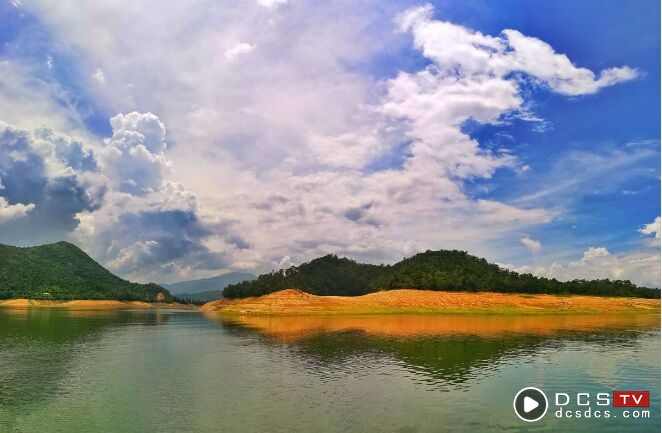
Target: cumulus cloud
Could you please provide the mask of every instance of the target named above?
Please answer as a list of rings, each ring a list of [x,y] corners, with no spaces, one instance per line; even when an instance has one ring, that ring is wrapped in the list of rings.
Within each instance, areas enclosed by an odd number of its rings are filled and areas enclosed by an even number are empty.
[[[33,242],[58,240],[73,230],[78,225],[77,212],[96,209],[102,200],[105,190],[96,177],[87,172],[95,167],[95,160],[89,149],[76,139],[69,136],[56,134],[46,128],[40,128],[31,132],[0,121],[0,178],[2,182],[0,197],[3,201],[2,212],[5,222],[0,238],[6,242],[22,244],[28,239]]]
[[[176,275],[183,270],[217,270],[227,267],[229,263],[225,253],[214,251],[205,245],[205,239],[213,234],[227,236],[229,245],[243,247],[241,237],[231,233],[221,223],[208,224],[199,218],[195,196],[181,185],[168,179],[170,162],[163,153],[167,146],[165,125],[153,113],[133,113],[115,115],[110,121],[114,134],[102,143],[86,144],[81,139],[56,132],[52,128],[40,127],[33,131],[27,131],[5,123],[0,123],[0,200],[0,222],[3,226],[0,242],[26,245],[72,239],[115,271],[142,280],[169,273]]]
[[[109,120],[113,131],[111,139],[106,140],[106,147],[100,152],[104,161],[104,169],[117,190],[137,195],[144,195],[159,189],[168,173],[170,164],[163,153],[166,147],[165,136],[165,126],[153,113],[144,114],[133,112],[126,115],[118,114]]]
[[[644,225],[643,227],[639,229],[639,232],[648,235],[655,235],[654,238],[656,239],[660,239],[661,220],[659,215],[652,223]]]
[[[178,278],[180,273],[192,270],[216,270],[226,268],[229,264],[226,253],[211,250],[204,242],[211,234],[232,236],[222,224],[202,222],[197,209],[197,198],[182,185],[169,179],[171,162],[163,154],[167,147],[165,126],[154,113],[131,112],[127,114],[119,114],[111,118],[112,135],[98,150],[99,171],[105,176],[109,189],[103,208],[78,214],[81,224],[73,234],[74,238],[95,253],[114,271],[141,280],[152,278]]]
[[[612,253],[606,247],[588,247],[579,259],[565,262],[555,261],[548,265],[534,266],[518,266],[510,264],[503,264],[500,266],[522,273],[529,273],[550,278],[556,278],[562,281],[577,279],[596,279],[629,280],[637,284],[649,287],[660,287],[661,272],[660,268],[661,258],[659,246],[659,242],[653,244],[643,245],[638,248],[616,254]],[[654,222],[643,227],[639,232],[645,234],[657,233],[659,229],[659,216]],[[534,248],[541,247],[539,243],[532,241]],[[526,238],[521,241],[526,244],[530,239]]]
[[[35,205],[33,203],[27,204],[18,203],[16,204],[10,205],[4,197],[0,197],[0,225],[4,222],[8,221],[25,216],[29,212],[34,209]]]
[[[398,4],[379,2],[290,2],[279,9],[284,0],[260,0],[229,5],[173,4],[167,8],[121,0],[110,4],[86,3],[74,10],[58,2],[32,2],[29,9],[79,57],[91,83],[90,71],[103,71],[105,85],[89,86],[94,97],[118,114],[111,119],[112,136],[95,145],[92,154],[73,145],[59,152],[55,143],[41,165],[50,166],[50,159],[70,162],[57,164],[64,178],[106,188],[102,204],[77,210],[74,237],[119,273],[142,278],[162,272],[185,274],[229,266],[264,270],[281,263],[295,263],[330,251],[373,262],[392,261],[427,248],[460,248],[484,255],[491,240],[520,238],[514,234],[553,220],[555,212],[531,202],[516,203],[475,198],[465,190],[467,182],[491,178],[497,170],[526,170],[524,163],[507,151],[491,149],[462,131],[465,122],[496,123],[515,113],[531,117],[519,75],[526,74],[551,91],[567,95],[587,94],[636,76],[630,68],[612,68],[596,73],[576,66],[544,42],[509,30],[493,37],[458,25],[433,19],[431,7],[415,8],[398,15]],[[410,41],[428,66],[378,79],[368,72],[370,60],[395,50],[410,50]],[[22,98],[40,102],[24,105],[23,114],[39,108],[45,92],[25,93]],[[9,80],[0,73],[0,93],[25,76],[17,71]],[[107,20],[109,14],[121,18],[139,14],[144,19],[138,27],[129,19]],[[0,97],[0,115],[13,115]],[[395,15],[403,33],[393,33]],[[163,28],[177,28],[182,32],[164,32]],[[532,61],[539,56],[545,68]]]
[[[505,29],[500,36],[491,36],[476,32],[461,26],[432,19],[434,8],[430,5],[426,5],[410,9],[399,16],[398,22],[401,30],[405,31],[410,30],[413,34],[416,45],[441,68],[440,73],[445,76],[460,76],[471,75],[480,77],[493,76],[497,79],[492,84],[502,83],[498,79],[514,72],[520,72],[530,75],[556,92],[574,96],[594,93],[603,88],[636,78],[639,72],[627,66],[604,69],[597,75],[589,69],[575,66],[566,55],[555,52],[553,48],[542,40],[524,35],[517,30]],[[504,89],[504,97],[514,93]]]
[[[660,287],[660,251],[638,250],[631,251],[620,254],[613,254],[604,247],[590,247],[583,252],[582,257],[578,260],[565,263],[554,262],[548,266],[539,266],[535,267],[527,266],[501,265],[521,273],[530,273],[541,276],[566,281],[577,279],[596,279],[629,280],[634,283],[648,287]]]
[[[504,30],[503,34],[506,38],[509,46],[512,50],[506,54],[507,68],[516,71],[524,72],[540,80],[548,85],[555,91],[559,93],[573,96],[594,93],[603,88],[636,78],[639,74],[636,70],[627,66],[604,69],[597,76],[591,70],[575,66],[566,55],[556,53],[550,45],[538,39],[526,36],[515,30]]]
[[[532,252],[535,253],[541,250],[541,244],[540,242],[527,237],[521,239],[521,243],[526,247]]]

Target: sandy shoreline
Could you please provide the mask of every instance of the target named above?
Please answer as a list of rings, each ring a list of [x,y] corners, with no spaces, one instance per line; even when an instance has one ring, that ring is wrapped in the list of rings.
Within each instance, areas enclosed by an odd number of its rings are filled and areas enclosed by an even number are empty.
[[[198,308],[204,312],[215,312],[238,315],[348,315],[414,313],[419,314],[535,314],[598,313],[621,313],[630,312],[650,314],[660,314],[660,299],[595,297],[591,296],[569,296],[510,294],[487,292],[441,292],[404,289],[378,292],[356,297],[330,296],[315,296],[292,288],[263,296],[239,299],[221,299],[205,304]],[[99,310],[128,309],[197,309],[192,305],[173,303],[151,303],[139,301],[97,300],[79,300],[65,301],[22,299],[0,300],[0,308],[54,308]]]
[[[45,300],[23,299],[10,299],[0,301],[0,308],[15,308],[19,309],[26,308],[55,308],[78,309],[154,309],[158,308],[171,309],[190,309],[193,307],[188,305],[175,303],[150,303],[139,301],[96,300],[75,300],[67,301]]]
[[[326,296],[317,296],[305,293],[295,289],[288,289],[260,297],[237,299],[222,299],[205,304],[199,309],[208,312],[218,312],[227,314],[266,315],[353,314],[427,313],[448,314],[556,314],[579,313],[612,313],[633,312],[655,314],[660,314],[660,299],[626,298],[616,298],[572,295],[568,296],[513,294],[486,292],[441,292],[403,289],[378,292],[356,297]]]

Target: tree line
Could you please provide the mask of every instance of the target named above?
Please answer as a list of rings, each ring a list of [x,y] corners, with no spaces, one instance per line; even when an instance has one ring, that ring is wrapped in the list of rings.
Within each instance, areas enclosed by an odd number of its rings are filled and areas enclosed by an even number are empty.
[[[378,265],[364,264],[334,255],[328,255],[298,266],[277,270],[261,275],[257,279],[227,286],[222,293],[225,298],[239,298],[263,295],[287,288],[296,288],[311,294],[352,296],[361,295],[377,291],[403,288],[442,291],[487,291],[507,293],[515,293],[660,298],[660,290],[638,286],[627,280],[587,280],[579,279],[563,282],[558,280],[510,271],[463,251],[453,250],[432,251],[428,250],[392,265]]]

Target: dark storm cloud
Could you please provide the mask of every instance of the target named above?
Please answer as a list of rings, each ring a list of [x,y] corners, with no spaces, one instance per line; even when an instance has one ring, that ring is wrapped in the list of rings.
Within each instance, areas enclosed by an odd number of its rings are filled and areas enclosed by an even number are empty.
[[[211,251],[203,243],[204,238],[212,234],[211,230],[202,224],[193,210],[169,210],[165,211],[149,211],[133,213],[128,213],[121,215],[115,231],[106,233],[110,236],[114,236],[115,240],[107,239],[107,243],[129,247],[109,249],[111,262],[113,256],[120,258],[114,261],[114,268],[121,272],[134,272],[147,268],[152,268],[156,266],[166,266],[175,261],[195,269],[219,269],[228,266],[228,260],[225,254]]]
[[[68,164],[72,163],[79,168],[86,167],[92,169],[96,166],[93,154],[85,150],[80,142],[76,142],[69,147],[64,137],[58,137],[58,144],[45,141],[42,146],[37,146],[35,139],[30,133],[5,124],[0,124],[0,177],[3,187],[0,191],[0,197],[4,197],[9,204],[23,203],[35,205],[34,209],[23,217],[3,223],[0,227],[0,242],[15,244],[33,244],[60,240],[77,227],[79,223],[76,214],[83,211],[90,211],[98,208],[105,192],[104,187],[93,187],[82,182],[77,172]],[[44,154],[52,150],[60,169],[54,174],[49,174]],[[43,129],[41,139],[49,138]]]

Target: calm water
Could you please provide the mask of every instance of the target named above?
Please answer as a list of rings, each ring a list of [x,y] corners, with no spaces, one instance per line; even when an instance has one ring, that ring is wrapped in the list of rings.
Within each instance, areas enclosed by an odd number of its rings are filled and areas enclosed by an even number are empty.
[[[325,318],[257,318],[228,321],[196,312],[174,311],[138,311],[90,312],[31,309],[27,311],[0,311],[0,432],[395,432],[582,431],[587,432],[660,431],[660,346],[659,317],[528,317],[404,316]],[[616,408],[610,408],[616,419],[555,419],[554,392],[610,392],[614,389],[651,391],[651,419],[624,419]],[[515,393],[527,385],[545,390],[552,406],[543,420],[529,424],[518,419],[511,408]]]

